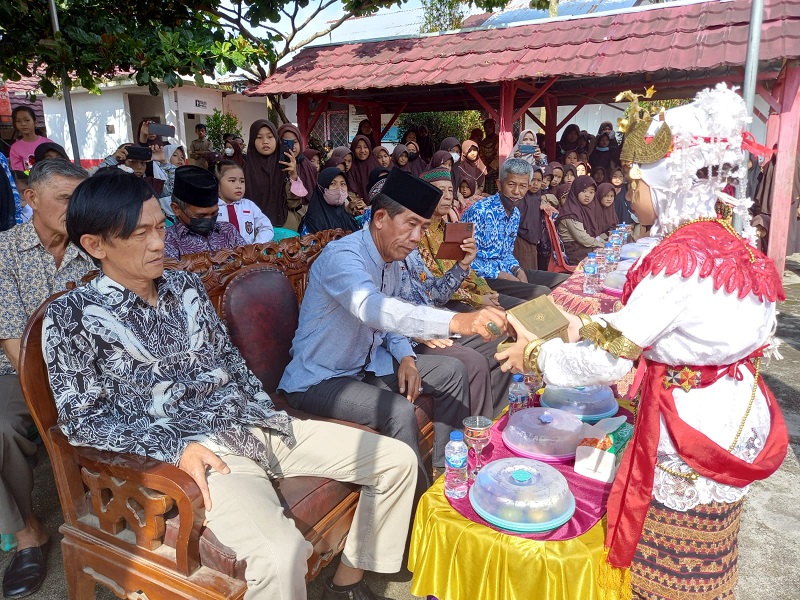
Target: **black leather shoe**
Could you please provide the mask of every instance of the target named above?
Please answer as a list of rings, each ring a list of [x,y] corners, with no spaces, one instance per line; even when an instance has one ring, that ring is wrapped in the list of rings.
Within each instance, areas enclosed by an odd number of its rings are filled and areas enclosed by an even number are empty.
[[[4,574],[2,586],[4,598],[23,598],[34,594],[42,585],[46,576],[47,556],[50,545],[50,540],[41,546],[28,548],[16,551]]]
[[[375,595],[369,588],[363,578],[354,586],[346,591],[335,591],[332,587],[332,578],[325,582],[322,600],[391,600],[385,597]]]

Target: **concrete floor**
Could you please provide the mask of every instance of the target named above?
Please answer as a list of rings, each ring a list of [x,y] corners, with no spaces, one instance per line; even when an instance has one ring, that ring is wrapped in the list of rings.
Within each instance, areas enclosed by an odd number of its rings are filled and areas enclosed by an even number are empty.
[[[785,360],[772,362],[765,370],[765,377],[782,406],[789,430],[791,445],[781,469],[768,480],[754,484],[746,500],[740,539],[740,579],[737,597],[741,600],[797,600],[800,596],[800,512],[797,508],[800,489],[800,255],[795,255],[788,261],[784,281],[788,298],[780,308],[778,335],[784,342],[780,348]],[[60,538],[56,531],[62,520],[58,498],[46,453],[40,448],[38,465],[35,470],[36,482],[34,496],[36,511],[57,543]],[[49,571],[44,587],[32,598],[54,600],[67,598],[60,544],[54,543],[49,556]],[[410,592],[411,573],[404,571],[390,576],[368,575],[368,581],[375,592],[397,600],[410,600],[416,598]],[[309,600],[319,600],[322,580],[333,572],[330,566],[325,574],[309,585]],[[111,600],[115,597],[110,591],[98,588],[97,599]],[[0,553],[0,571],[4,571],[11,557],[11,553]]]

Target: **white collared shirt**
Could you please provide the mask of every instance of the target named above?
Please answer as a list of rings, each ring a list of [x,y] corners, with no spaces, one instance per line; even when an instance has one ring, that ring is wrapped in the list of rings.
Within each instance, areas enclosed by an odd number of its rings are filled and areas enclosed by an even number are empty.
[[[253,201],[245,198],[230,203],[234,208],[237,216],[240,234],[247,244],[270,242],[274,236],[273,226],[269,219]],[[218,199],[219,212],[217,220],[221,222],[229,222],[228,209],[229,204],[222,199]]]

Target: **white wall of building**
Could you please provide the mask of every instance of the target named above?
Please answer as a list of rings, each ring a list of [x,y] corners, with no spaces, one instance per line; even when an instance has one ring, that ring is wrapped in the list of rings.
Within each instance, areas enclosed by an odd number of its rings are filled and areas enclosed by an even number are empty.
[[[101,159],[113,153],[118,146],[130,139],[131,131],[130,115],[126,110],[124,98],[125,90],[121,88],[106,89],[101,95],[74,92],[71,96],[75,118],[79,149],[82,159]],[[72,146],[63,99],[43,97],[43,107],[47,129],[50,139],[63,146],[72,158]]]
[[[226,111],[234,115],[239,119],[242,129],[242,136],[246,146],[249,142],[249,132],[250,126],[255,120],[268,118],[268,111],[265,97],[248,97],[236,94],[229,94],[224,98],[223,103]]]

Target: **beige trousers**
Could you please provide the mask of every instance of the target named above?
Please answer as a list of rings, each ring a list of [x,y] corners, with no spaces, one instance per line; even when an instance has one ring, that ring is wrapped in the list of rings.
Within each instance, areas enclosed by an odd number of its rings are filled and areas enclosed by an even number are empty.
[[[366,570],[392,573],[400,569],[410,522],[417,471],[417,461],[414,452],[403,442],[354,428],[316,420],[293,420],[293,428],[297,443],[290,449],[279,438],[259,429],[253,431],[271,450],[270,466],[276,477],[317,476],[363,485],[361,494],[341,560],[345,565]],[[220,541],[235,551],[238,558],[247,561],[246,576],[248,585],[245,600],[269,599],[301,600],[306,598],[305,574],[312,547],[284,514],[276,493],[265,471],[251,459],[236,455],[211,442],[204,442],[226,462],[232,472],[224,474],[209,471],[208,480],[213,510],[207,512],[208,525]]]

